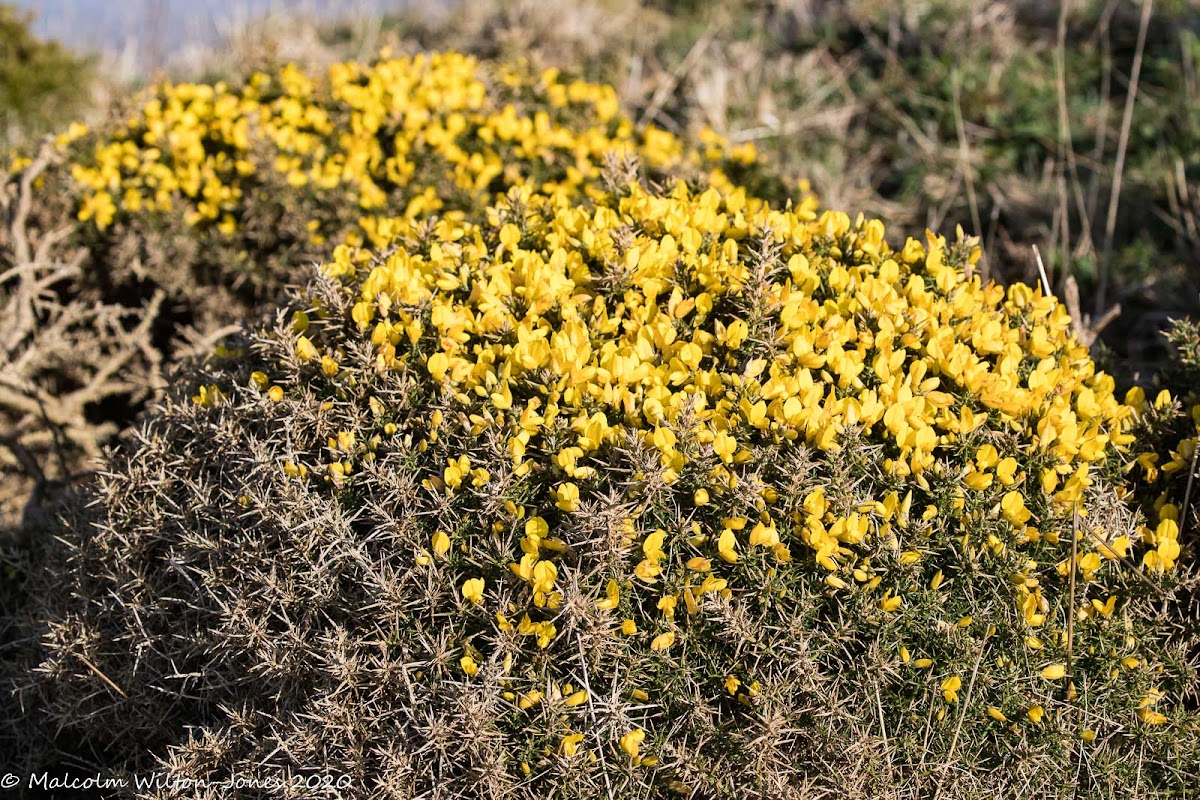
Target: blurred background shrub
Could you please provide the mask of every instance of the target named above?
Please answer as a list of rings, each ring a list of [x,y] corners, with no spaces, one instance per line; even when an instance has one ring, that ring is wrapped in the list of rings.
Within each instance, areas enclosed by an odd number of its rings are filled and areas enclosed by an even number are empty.
[[[31,16],[8,5],[0,4],[0,146],[8,147],[41,135],[76,119],[89,105],[93,72],[97,63],[94,58],[73,53],[56,42],[39,40],[30,32]]]

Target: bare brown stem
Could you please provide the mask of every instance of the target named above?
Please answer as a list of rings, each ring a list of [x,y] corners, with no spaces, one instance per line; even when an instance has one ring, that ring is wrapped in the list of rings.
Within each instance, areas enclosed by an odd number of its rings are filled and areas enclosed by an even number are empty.
[[[1148,27],[1153,8],[1153,0],[1142,0],[1138,34],[1128,93],[1126,99],[1118,143],[1115,171],[1111,191],[1105,229],[1105,239],[1100,266],[1094,313],[1098,317],[1104,313],[1106,307],[1111,255],[1119,206],[1128,141],[1135,107]]]

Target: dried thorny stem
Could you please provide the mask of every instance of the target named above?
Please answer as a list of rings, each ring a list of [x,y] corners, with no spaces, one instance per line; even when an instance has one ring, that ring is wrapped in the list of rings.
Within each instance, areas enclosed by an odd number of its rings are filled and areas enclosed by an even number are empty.
[[[1120,315],[1122,310],[1119,303],[1107,308],[1100,318],[1094,321],[1081,311],[1078,284],[1073,275],[1068,274],[1063,284],[1064,294],[1063,300],[1072,321],[1072,329],[1081,344],[1090,348],[1099,337],[1102,331]],[[1051,285],[1038,246],[1032,245],[1043,291],[1046,296],[1051,296]]]
[[[164,297],[160,291],[141,309],[126,308],[84,298],[80,289],[88,251],[68,244],[75,227],[71,224],[43,231],[33,222],[38,180],[62,158],[48,140],[16,181],[0,188],[0,210],[5,224],[0,242],[0,315],[7,323],[0,339],[0,443],[8,456],[0,464],[22,472],[39,487],[52,478],[68,479],[118,431],[115,423],[89,411],[105,401],[136,403],[146,398],[153,387],[161,386],[161,357],[151,342],[151,331]]]
[[[970,148],[962,113],[960,80],[958,70],[951,72],[954,104],[953,106],[956,130],[959,142],[959,154],[960,166],[967,188],[969,205],[975,236],[982,239],[983,233],[975,185],[975,177]],[[985,284],[990,277],[986,259],[981,272],[981,278]],[[965,272],[969,278],[973,270],[972,265],[967,265]]]
[[[1032,247],[1035,257],[1041,283],[1044,295],[1051,296],[1052,292],[1050,281],[1047,275],[1044,263],[1038,247],[1035,243]]]
[[[1067,661],[1067,698],[1069,702],[1074,697],[1074,661],[1073,657],[1074,647],[1076,603],[1076,574],[1078,570],[1079,507],[1077,501],[1073,507],[1071,541],[1071,559],[1069,577],[1069,601],[1068,610],[1066,651]]]
[[[1190,461],[1189,470],[1182,507],[1180,511],[1179,524],[1179,534],[1182,535],[1185,526],[1188,518],[1188,514],[1198,461],[1200,457],[1200,439],[1194,445],[1192,457]]]
[[[1084,346],[1089,347],[1098,339],[1101,332],[1121,314],[1122,308],[1120,304],[1116,303],[1106,309],[1102,315],[1094,321],[1081,311],[1078,283],[1073,275],[1068,275],[1064,283],[1064,301],[1071,319],[1076,336]]]
[[[943,787],[945,770],[953,763],[964,721],[972,700],[979,669],[987,644],[988,635],[985,634],[980,644],[972,670],[967,689],[966,696],[963,703],[951,742],[948,754],[945,761],[939,769],[940,775],[935,795],[935,800],[940,797]]]

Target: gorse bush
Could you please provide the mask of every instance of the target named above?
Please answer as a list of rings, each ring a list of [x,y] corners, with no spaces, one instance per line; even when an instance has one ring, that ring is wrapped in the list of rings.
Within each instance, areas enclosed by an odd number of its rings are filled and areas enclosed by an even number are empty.
[[[1177,511],[1162,504],[1152,530],[1119,499],[1136,415],[1072,337],[1065,309],[1033,288],[984,284],[973,270],[978,246],[935,236],[890,248],[881,224],[803,203],[777,208],[733,185],[650,184],[626,162],[583,196],[566,186],[516,186],[486,208],[377,225],[370,246],[344,243],[270,328],[238,336],[179,384],[65,521],[66,552],[40,596],[46,632],[34,686],[60,739],[110,767],[139,770],[159,759],[176,778],[346,774],[351,796],[802,797],[831,792],[877,796],[1046,796],[1074,787],[1096,797],[1185,792],[1197,754],[1190,634],[1165,614],[1180,584]]]
[[[664,125],[694,130],[704,123],[757,147],[775,166],[802,170],[825,201],[883,217],[893,230],[954,229],[956,223],[988,244],[979,270],[1002,281],[1039,281],[1030,243],[1039,243],[1053,291],[1066,298],[1066,277],[1078,280],[1082,309],[1097,319],[1118,302],[1124,313],[1103,330],[1108,362],[1123,380],[1147,381],[1164,361],[1158,335],[1164,312],[1197,315],[1194,263],[1200,247],[1197,201],[1199,109],[1195,66],[1200,58],[1200,14],[1193,3],[1084,0],[1067,5],[1014,0],[943,0],[897,5],[876,0],[688,2],[474,0],[452,15],[410,13],[384,26],[407,47],[442,47],[494,56],[521,55],[547,63],[572,63],[585,77],[618,85],[624,106]],[[339,47],[359,44],[345,25],[325,37]],[[1140,36],[1142,9],[1146,10],[1145,36]]]
[[[242,85],[167,85],[154,90],[125,125],[76,142],[71,164],[81,220],[94,222],[94,251],[121,238],[121,232],[153,228],[147,217],[180,216],[196,249],[188,280],[237,288],[242,282],[259,290],[275,290],[292,279],[297,263],[328,258],[326,239],[342,240],[351,230],[371,238],[387,217],[411,218],[462,211],[479,211],[510,187],[525,184],[585,196],[606,157],[622,152],[637,156],[656,174],[704,175],[726,184],[721,169],[742,170],[753,161],[753,147],[730,148],[714,136],[704,151],[687,150],[675,136],[654,127],[638,129],[620,115],[612,87],[561,78],[558,70],[535,71],[527,67],[489,69],[458,53],[384,59],[372,65],[337,64],[316,80],[290,65],[275,74],[255,73]],[[146,280],[162,280],[149,269]]]
[[[293,67],[253,75],[240,84],[169,84],[148,90],[119,121],[89,129],[77,123],[34,156],[16,158],[0,200],[8,224],[0,235],[0,303],[23,323],[4,343],[5,383],[16,391],[0,393],[0,430],[13,430],[31,458],[6,457],[13,469],[32,459],[51,472],[59,460],[48,456],[57,447],[75,469],[132,419],[176,359],[222,327],[256,315],[310,264],[327,261],[337,241],[384,243],[396,221],[476,215],[513,186],[560,192],[581,201],[597,191],[605,159],[637,158],[654,181],[672,176],[727,189],[735,179],[785,194],[782,182],[765,178],[750,149],[707,134],[698,150],[659,128],[635,126],[620,114],[612,88],[562,77],[558,71],[484,65],[459,54],[443,54],[334,65],[325,76],[311,77]]]
[[[1159,390],[1151,401],[1143,387],[1135,387],[1127,394],[1126,401],[1136,412],[1137,455],[1128,465],[1130,490],[1150,518],[1177,520],[1179,527],[1193,529],[1198,521],[1195,500],[1200,500],[1196,492],[1194,474],[1197,468],[1197,443],[1200,438],[1200,394],[1196,391],[1200,383],[1200,330],[1194,322],[1179,319],[1171,324],[1167,338],[1173,352],[1166,369],[1156,377]],[[1195,547],[1182,550],[1185,558],[1195,558]]]

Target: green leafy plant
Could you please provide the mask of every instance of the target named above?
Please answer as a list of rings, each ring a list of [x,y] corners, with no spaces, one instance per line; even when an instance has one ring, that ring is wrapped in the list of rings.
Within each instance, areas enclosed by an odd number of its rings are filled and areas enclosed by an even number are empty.
[[[91,81],[95,65],[92,59],[75,55],[57,43],[38,40],[30,31],[30,19],[8,4],[0,4],[0,144],[8,145],[32,139],[77,118],[88,105]]]

